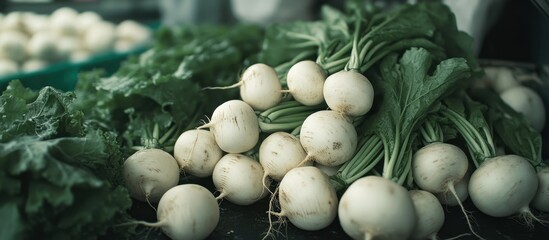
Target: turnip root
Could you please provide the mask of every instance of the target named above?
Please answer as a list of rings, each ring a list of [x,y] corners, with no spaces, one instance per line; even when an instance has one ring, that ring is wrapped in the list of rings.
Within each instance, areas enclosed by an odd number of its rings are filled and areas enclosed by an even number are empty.
[[[348,116],[354,117],[357,116],[361,116],[369,112],[373,104],[374,96],[374,90],[372,85],[366,77],[357,71],[344,71],[346,70],[334,73],[326,78],[323,89],[323,95],[326,102],[330,109]]]
[[[209,128],[213,134],[217,144],[224,151],[228,153],[242,153],[252,149],[257,143],[259,139],[259,126],[256,114],[250,105],[240,100],[230,100],[218,106],[214,111],[210,122],[198,128]]]
[[[441,204],[449,206],[457,206],[461,203],[462,203],[467,199],[469,195],[468,190],[468,186],[470,175],[471,174],[467,174],[460,181],[454,184],[454,188],[457,196],[458,196],[457,200],[456,197],[450,192],[445,192],[435,193],[435,195],[439,200]]]
[[[212,133],[206,130],[188,130],[181,134],[176,141],[174,148],[174,156],[178,163],[181,170],[191,175],[199,177],[207,177],[212,175],[215,166],[224,154],[216,143]]]
[[[532,125],[533,128],[541,132],[544,128],[546,117],[546,113],[543,101],[537,93],[531,89],[525,86],[515,86],[517,87],[510,88],[500,93],[501,99],[508,105],[516,111],[523,114],[523,115]]]
[[[497,217],[508,217],[519,213],[527,223],[531,223],[532,219],[535,219],[528,206],[534,198],[538,185],[538,178],[535,169],[527,160],[520,156],[514,155],[504,155],[488,159],[481,164],[472,174],[469,183],[469,195],[474,205],[482,212],[490,216]]]
[[[337,214],[338,201],[335,189],[331,184],[328,176],[317,168],[312,166],[305,166],[292,169],[283,178],[278,188],[278,193],[281,212],[274,214],[280,217],[286,217],[296,227],[304,230],[313,231],[323,229],[333,222]]]
[[[289,92],[297,102],[307,106],[312,106],[320,104],[324,101],[323,90],[323,86],[326,79],[326,73],[318,64],[313,61],[308,60],[304,60],[293,65],[288,71],[286,79],[289,90],[286,92]]]
[[[174,187],[168,190],[162,197],[158,205],[157,218],[157,223],[137,222],[146,226],[153,227],[160,227],[165,234],[170,238],[174,240],[198,240],[207,238],[211,234],[218,224],[220,216],[220,212],[218,204],[212,193],[202,186],[194,184],[182,184]]]
[[[486,75],[485,77],[492,89],[498,93],[501,93],[506,90],[520,85],[520,83],[515,77],[511,69],[504,67],[484,67],[484,71]]]
[[[144,149],[135,153],[125,160],[123,167],[123,175],[126,187],[127,187],[131,196],[137,200],[149,202],[158,202],[164,193],[169,189],[177,185],[179,181],[179,170],[177,162],[170,154],[159,149]]]
[[[532,206],[540,211],[549,212],[549,167],[546,166],[538,170],[537,173],[538,178],[539,182],[538,188],[535,196],[532,202]]]
[[[375,239],[408,239],[411,235],[414,229],[416,218],[416,214],[413,202],[407,190],[403,187],[385,178],[376,176],[367,176],[357,180],[351,184],[341,197],[338,211],[340,224],[345,232],[353,239],[364,239],[368,240]]]
[[[416,222],[414,230],[410,238],[413,239],[423,240],[424,239],[437,239],[437,234],[442,227],[444,223],[445,218],[444,211],[438,199],[431,193],[426,191],[420,190],[410,190],[409,193],[413,202],[416,213]]]
[[[306,152],[301,145],[298,138],[286,132],[276,132],[271,134],[266,138],[262,142],[259,149],[259,161],[264,169],[265,178],[268,176],[276,181],[281,181],[286,173],[299,165],[306,156]]]
[[[94,12],[90,11],[86,11],[81,13],[75,18],[78,33],[81,35],[89,28],[95,24],[102,21],[102,17],[98,14]]]
[[[252,204],[265,197],[269,191],[265,186],[270,186],[270,180],[266,179],[267,183],[263,184],[263,179],[264,171],[259,162],[247,156],[240,154],[227,154],[221,158],[214,168],[212,176],[214,185],[221,194],[216,198],[221,199],[226,199],[232,203],[243,206]]]
[[[317,162],[323,165],[332,166],[336,166],[344,163],[352,157],[357,147],[357,133],[354,127],[348,118],[334,111],[328,110],[322,110],[314,113],[308,116],[303,123],[300,132],[300,140],[301,144],[307,153],[307,155],[304,161],[312,161]]]

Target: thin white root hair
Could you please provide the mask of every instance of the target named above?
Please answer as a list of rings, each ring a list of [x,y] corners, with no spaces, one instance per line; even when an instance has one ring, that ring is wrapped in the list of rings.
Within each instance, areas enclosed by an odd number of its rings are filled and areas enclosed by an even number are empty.
[[[276,201],[279,188],[277,187],[271,197],[269,201],[269,210],[267,211],[268,215],[269,228],[267,230],[264,234],[263,240],[270,238],[275,238],[275,236],[279,235],[283,235],[280,229],[281,227],[286,225],[286,221],[285,214],[283,211],[279,212],[274,212],[275,204],[277,208],[278,206],[278,202]],[[272,217],[274,216],[278,218],[275,222],[273,222]],[[278,228],[274,229],[274,225],[277,224]]]
[[[243,81],[240,81],[238,82],[228,86],[209,87],[205,87],[201,89],[203,90],[222,90],[235,88],[241,86],[243,83]]]
[[[549,224],[549,220],[543,219],[543,217],[538,217],[532,213],[531,209],[527,206],[523,208],[522,208],[517,216],[522,224],[526,225],[526,226],[529,230],[533,230],[535,227],[535,223],[538,223],[545,226]]]
[[[471,220],[472,216],[467,212],[462,203],[461,200],[457,194],[454,187],[454,183],[453,182],[449,182],[448,185],[448,191],[450,191],[457,201],[463,214],[464,214],[466,220],[469,228],[472,234],[478,238],[478,239],[485,240],[485,238],[484,238],[477,233],[474,229],[472,225],[472,221]]]

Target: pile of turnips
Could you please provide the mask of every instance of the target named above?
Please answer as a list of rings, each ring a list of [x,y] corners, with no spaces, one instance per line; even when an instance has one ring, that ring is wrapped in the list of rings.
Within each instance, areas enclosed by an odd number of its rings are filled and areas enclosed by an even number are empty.
[[[137,200],[158,201],[157,223],[142,223],[148,226],[158,226],[172,239],[201,239],[212,233],[219,221],[219,205],[210,204],[224,201],[243,206],[252,205],[263,199],[268,201],[265,216],[270,222],[265,227],[265,239],[275,232],[275,223],[286,223],[307,231],[316,231],[330,226],[337,218],[344,232],[353,239],[435,239],[445,222],[445,206],[458,206],[465,216],[463,223],[477,238],[482,238],[462,201],[469,199],[480,212],[491,217],[519,217],[525,223],[544,223],[537,211],[548,211],[549,203],[547,165],[541,161],[541,138],[536,120],[529,121],[503,95],[469,88],[480,68],[455,39],[461,36],[451,20],[448,29],[441,30],[424,10],[431,8],[443,11],[440,5],[410,5],[382,17],[364,22],[358,10],[345,22],[324,12],[335,26],[345,26],[345,35],[334,39],[317,37],[322,34],[299,33],[294,27],[285,33],[303,41],[301,45],[319,49],[309,55],[298,53],[275,67],[266,62],[249,62],[237,82],[230,86],[210,86],[206,91],[239,87],[241,97],[221,103],[201,126],[183,132],[175,144],[171,160],[160,155],[147,161],[159,161],[158,166],[133,166],[135,156],[130,157],[124,167],[127,184]],[[187,197],[198,189],[191,184],[172,184],[178,180],[160,181],[156,175],[168,178],[175,169],[186,175],[213,179],[213,193],[203,189],[193,202],[187,202]],[[188,222],[203,222],[204,216],[187,214],[189,207],[209,214],[210,222],[195,229],[201,235],[194,235],[189,226],[175,227]],[[175,204],[174,194],[180,194],[187,205]],[[167,197],[153,198],[157,192]],[[443,36],[450,31],[456,35]],[[404,32],[410,35],[395,37]]]
[[[11,12],[5,15],[0,15],[0,76],[18,72],[27,72],[41,69],[53,63],[61,61],[70,61],[77,62],[86,60],[95,55],[110,52],[124,52],[149,43],[152,39],[152,31],[147,27],[133,20],[125,20],[117,24],[105,20],[95,12],[89,11],[80,12],[68,7],[62,7],[47,15],[17,11]]]
[[[383,237],[389,239],[433,239],[445,223],[444,206],[458,206],[469,197],[482,213],[496,217],[523,216],[527,222],[540,221],[528,207],[547,212],[549,207],[547,166],[538,171],[522,157],[515,155],[503,155],[487,159],[478,167],[469,165],[469,156],[458,146],[440,141],[427,144],[411,156],[411,172],[414,183],[412,189],[384,177],[372,175],[360,177],[345,189],[339,199],[331,178],[343,164],[348,163],[357,151],[358,135],[353,123],[354,116],[366,116],[373,103],[373,86],[363,74],[344,70],[340,73],[329,75],[322,73],[312,61],[297,62],[291,70],[293,90],[284,90],[271,66],[260,63],[249,66],[236,86],[240,87],[241,99],[230,100],[218,106],[207,123],[182,133],[175,144],[173,155],[154,149],[141,150],[130,157],[124,166],[124,176],[132,197],[138,200],[158,204],[156,223],[140,222],[146,226],[159,227],[172,239],[200,239],[210,235],[220,219],[218,202],[223,199],[237,205],[247,206],[271,195],[267,217],[285,219],[298,228],[310,231],[320,230],[330,225],[337,216],[345,232],[354,239]],[[258,124],[258,113],[287,101],[299,101],[301,105],[327,102],[327,95],[340,96],[331,99],[330,104],[302,119],[302,125],[295,130],[263,133]],[[324,89],[296,90],[295,86],[303,86],[313,79],[321,83],[341,76],[359,87],[346,88],[341,86],[332,89],[324,83]],[[194,184],[179,184],[179,173],[203,178],[212,177],[216,196],[208,190]],[[368,101],[360,102],[366,106],[354,106],[346,98],[354,96]],[[188,226],[189,222],[203,222],[195,233]],[[466,218],[472,233],[481,238],[473,229],[472,220]],[[190,208],[198,214],[185,214]],[[185,200],[193,194],[193,201]],[[294,76],[300,71],[304,76]]]

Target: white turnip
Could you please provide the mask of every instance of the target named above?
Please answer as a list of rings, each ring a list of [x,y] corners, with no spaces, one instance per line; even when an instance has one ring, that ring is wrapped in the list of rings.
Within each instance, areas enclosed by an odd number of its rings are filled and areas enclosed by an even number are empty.
[[[259,163],[263,166],[265,173],[265,178],[268,176],[276,181],[281,181],[286,173],[299,165],[306,156],[306,152],[301,145],[298,138],[286,132],[275,132],[266,137],[261,144],[259,150]]]
[[[374,90],[372,85],[366,77],[357,71],[347,71],[343,70],[335,73],[327,77],[324,84],[323,91],[324,98],[328,106],[333,110],[352,117],[361,116],[369,112],[373,104],[374,96]]]
[[[283,178],[278,188],[278,195],[281,212],[274,214],[280,217],[286,217],[295,226],[301,229],[311,231],[319,230],[325,228],[333,222],[337,214],[338,201],[335,189],[331,184],[328,176],[317,168],[312,166],[305,166],[292,169]]]
[[[199,177],[207,177],[212,175],[214,167],[223,155],[223,152],[216,143],[212,133],[206,130],[187,130],[180,135],[176,141],[174,148],[174,157],[177,161],[181,170],[191,175]]]
[[[50,15],[49,22],[49,29],[60,35],[70,35],[70,36],[78,34],[77,28],[80,27],[76,23],[78,12],[70,7],[62,7],[57,9]]]
[[[492,158],[485,161],[473,172],[469,181],[469,195],[474,205],[482,212],[490,216],[497,217],[506,217],[518,214],[529,224],[535,218],[530,211],[529,205],[534,198],[538,185],[538,178],[535,169],[527,160],[520,156],[516,155],[505,155]]]
[[[32,58],[40,59],[46,61],[50,61],[56,59],[58,55],[58,48],[57,48],[59,40],[58,41],[57,36],[52,33],[47,31],[45,31],[34,34],[29,41],[27,47],[27,51]]]
[[[19,70],[18,64],[10,59],[0,58],[0,77],[5,75],[17,73]]]
[[[454,184],[454,188],[457,196],[458,196],[457,200],[456,197],[450,192],[446,192],[434,193],[435,195],[439,200],[441,204],[449,206],[457,206],[468,198],[469,195],[468,190],[468,186],[470,175],[471,174],[466,174],[460,181]]]
[[[338,211],[340,224],[345,232],[353,239],[386,239],[391,240],[408,239],[411,235],[414,229],[416,218],[416,214],[413,202],[407,190],[403,187],[385,178],[376,176],[367,176],[357,180],[351,184],[341,197]]]
[[[48,63],[47,62],[40,59],[30,59],[26,61],[25,61],[23,65],[21,70],[27,72],[35,71],[38,70],[42,69],[46,67]]]
[[[207,238],[211,234],[218,224],[220,216],[220,212],[218,204],[212,193],[202,186],[194,184],[182,184],[174,187],[168,190],[162,197],[158,205],[157,216],[157,222],[153,223],[143,222],[136,222],[151,227],[160,227],[165,234],[170,238],[174,240],[198,240]]]
[[[307,153],[307,156],[304,161],[312,161],[317,162],[323,165],[332,166],[336,166],[342,164],[350,159],[353,155],[357,146],[357,132],[353,125],[347,117],[334,111],[328,110],[323,110],[314,113],[308,116],[303,123],[300,132],[300,140],[301,144]]]
[[[90,51],[90,52],[95,54],[107,52],[113,49],[116,38],[115,30],[115,26],[111,23],[103,21],[96,23],[88,28],[84,34],[82,42],[86,50]]]
[[[127,158],[123,165],[123,175],[126,187],[127,187],[131,196],[137,200],[149,202],[158,202],[164,193],[169,189],[177,185],[179,181],[179,170],[177,162],[170,154],[159,149],[144,149],[137,152]]]
[[[212,174],[213,182],[216,188],[220,193],[217,199],[226,199],[232,203],[243,206],[252,204],[265,197],[269,192],[266,186],[270,186],[270,180],[267,179],[265,184],[263,180],[264,171],[259,162],[245,155],[239,154],[227,154],[219,160],[214,169]]]
[[[546,166],[538,170],[537,172],[539,183],[537,191],[535,196],[532,202],[532,206],[536,209],[541,210],[539,211],[549,212],[549,167]]]
[[[413,202],[416,213],[416,222],[413,233],[410,238],[413,239],[423,240],[424,239],[437,239],[437,234],[443,226],[445,218],[444,211],[441,204],[435,196],[431,193],[427,191],[419,190],[410,190],[409,193]]]
[[[326,79],[326,74],[323,68],[313,61],[305,60],[294,64],[289,70],[286,79],[288,88],[287,92],[289,92],[295,100],[307,106],[312,106],[320,104],[324,101],[323,90],[323,86]]]
[[[508,105],[516,111],[522,114],[526,118],[533,128],[541,132],[545,125],[546,113],[543,101],[540,96],[536,92],[529,88],[525,86],[515,86],[517,87],[510,88],[500,93],[501,99]]]
[[[257,143],[259,139],[259,126],[256,114],[250,105],[240,100],[230,100],[223,103],[216,108],[212,114],[210,122],[199,127],[199,128],[209,128],[213,134],[217,144],[224,151],[230,153],[242,153],[252,149]]]
[[[28,41],[28,37],[23,33],[18,31],[14,31],[10,30],[11,31],[5,31],[0,34],[0,57],[5,58],[11,59],[12,61],[19,62],[23,62],[27,57],[26,46]]]

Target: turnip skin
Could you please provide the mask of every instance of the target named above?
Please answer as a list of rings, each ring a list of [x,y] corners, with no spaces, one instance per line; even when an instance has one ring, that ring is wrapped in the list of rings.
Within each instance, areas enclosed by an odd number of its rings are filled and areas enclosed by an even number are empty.
[[[199,185],[193,184],[182,184],[174,187],[168,190],[160,200],[158,207],[157,215],[158,223],[150,224],[153,226],[159,226],[166,235],[172,239],[176,240],[199,239],[204,239],[210,235],[216,227],[219,221],[220,215],[219,207],[217,201],[211,192]]]
[[[280,183],[278,190],[279,199],[281,211],[280,216],[287,217],[292,224],[297,227],[304,230],[313,231],[322,229],[328,226],[335,220],[337,213],[338,201],[335,189],[331,184],[328,176],[317,168],[312,166],[293,168],[284,177]]]
[[[314,113],[307,117],[303,123],[300,132],[300,141],[307,154],[305,161],[313,161],[328,166],[335,166],[343,164],[351,158],[355,152],[357,145],[357,133],[355,128],[346,116],[331,110],[323,110]]]
[[[374,98],[374,90],[370,81],[363,75],[355,71],[340,71],[328,76],[325,81],[323,88],[323,95],[326,102],[330,109],[341,113],[345,115],[355,117],[364,115],[369,112],[373,104]]]
[[[259,161],[263,167],[266,175],[276,181],[281,181],[286,173],[299,165],[306,156],[306,152],[301,145],[298,138],[286,132],[276,132],[271,134],[266,138],[262,142],[259,149]]]
[[[341,197],[338,210],[339,220],[343,229],[348,235],[354,239],[386,239],[393,240],[408,239],[411,235],[415,225],[416,214],[413,202],[407,190],[403,187],[385,178],[376,176],[367,176],[354,181]]]
[[[541,210],[539,211],[549,212],[549,167],[547,166],[538,170],[537,173],[538,178],[539,182],[538,188],[535,196],[532,202],[532,206],[536,209]]]
[[[169,189],[177,185],[179,181],[179,168],[175,159],[170,154],[159,149],[144,149],[133,154],[124,162],[123,169],[123,176],[131,197],[140,201],[149,202],[158,202],[164,193]]]
[[[183,132],[178,138],[174,146],[174,157],[177,161],[180,168],[184,172],[197,177],[208,177],[212,175],[214,167],[223,155],[223,151],[218,146],[212,133],[206,130],[197,130],[193,129]]]
[[[450,184],[452,185],[460,181],[466,175],[468,167],[468,162],[467,155],[458,147],[449,143],[434,142],[423,147],[414,153],[412,164],[412,172],[415,183],[422,189],[434,193],[447,192]]]
[[[536,193],[538,185],[538,178],[534,167],[526,160],[523,157],[515,155],[504,155],[488,159],[472,173],[469,183],[469,195],[474,205],[482,212],[493,217],[507,217],[527,211],[529,212],[528,206],[534,197]]]
[[[456,199],[454,195],[450,192],[443,192],[433,194],[439,199],[439,200],[441,204],[448,206],[457,206],[461,203],[465,201],[469,196],[468,187],[469,180],[470,178],[470,173],[466,174],[462,179],[462,180],[454,184],[454,188],[457,195],[459,199]]]
[[[214,111],[210,122],[199,127],[199,129],[208,127],[213,134],[217,144],[224,151],[228,153],[243,153],[252,149],[257,143],[259,139],[259,126],[256,114],[250,105],[241,100],[230,100],[218,106]]]
[[[214,169],[212,176],[213,182],[216,188],[221,193],[216,199],[226,199],[232,203],[243,206],[250,205],[266,197],[269,191],[266,187],[270,185],[270,181],[268,178],[264,184],[263,180],[264,172],[262,167],[259,162],[245,155],[239,154],[226,154],[219,160]]]
[[[501,99],[508,105],[516,111],[524,115],[524,116],[532,126],[532,127],[540,132],[542,131],[545,125],[546,117],[546,112],[545,107],[541,98],[536,92],[529,88],[525,86],[517,86],[508,89],[500,93]]]
[[[240,84],[240,95],[243,101],[247,103],[255,110],[264,110],[276,106],[282,99],[282,88],[276,72],[273,68],[265,64],[259,63],[252,65],[245,70],[241,77]]]
[[[437,234],[442,227],[445,219],[444,210],[438,199],[431,193],[427,191],[421,190],[410,190],[409,192],[415,208],[416,212],[416,224],[414,230],[412,234],[411,239],[416,239],[420,240],[425,239],[437,239]]]
[[[326,79],[326,74],[323,68],[313,61],[308,60],[304,60],[293,65],[288,71],[286,79],[289,90],[288,90],[295,100],[307,106],[312,106],[320,104],[324,102],[323,90],[323,86]]]

